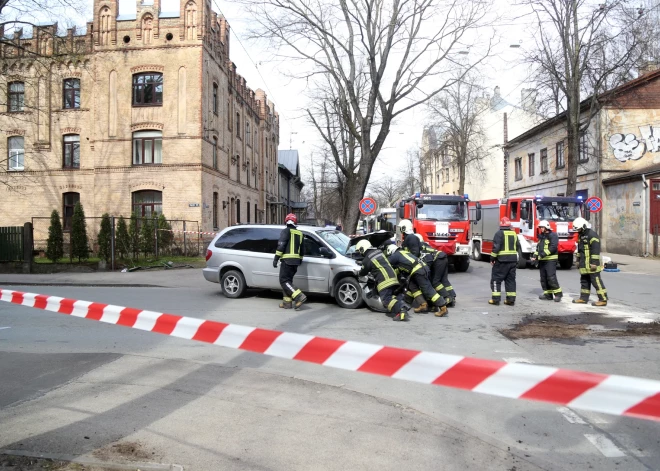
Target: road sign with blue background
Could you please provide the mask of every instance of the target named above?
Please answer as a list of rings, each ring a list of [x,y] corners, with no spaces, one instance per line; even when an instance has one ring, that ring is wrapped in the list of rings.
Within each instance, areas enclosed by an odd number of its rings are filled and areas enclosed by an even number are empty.
[[[586,202],[587,209],[592,213],[596,213],[601,211],[603,207],[603,203],[601,199],[595,196],[591,196],[593,197],[588,198]]]
[[[367,197],[365,197],[360,201],[359,206],[360,212],[364,215],[369,215],[373,214],[376,210],[376,202],[373,198]]]

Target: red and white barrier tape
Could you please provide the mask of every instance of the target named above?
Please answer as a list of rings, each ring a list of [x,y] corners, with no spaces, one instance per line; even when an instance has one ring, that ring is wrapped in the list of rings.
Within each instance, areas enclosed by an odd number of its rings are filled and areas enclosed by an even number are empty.
[[[374,374],[421,383],[445,386],[509,398],[533,400],[600,412],[656,420],[660,420],[660,381],[622,376],[583,372],[536,365],[521,364],[405,349],[244,326],[99,303],[0,289],[0,300],[21,305],[177,337],[293,360],[298,360],[348,370]]]
[[[208,235],[212,235],[214,236],[218,234],[215,232],[207,232],[189,231],[177,230],[157,229],[160,231],[175,232],[180,233],[199,234]]]

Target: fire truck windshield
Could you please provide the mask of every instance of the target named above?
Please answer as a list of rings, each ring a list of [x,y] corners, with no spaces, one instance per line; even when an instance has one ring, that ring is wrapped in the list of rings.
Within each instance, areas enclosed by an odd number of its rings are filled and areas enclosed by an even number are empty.
[[[417,209],[416,219],[423,220],[448,221],[456,221],[467,220],[467,206],[465,202],[443,201],[423,201],[423,207]]]
[[[537,212],[537,218],[540,220],[549,220],[561,222],[571,222],[582,215],[582,208],[580,204],[572,203],[547,202],[543,203],[537,202],[536,206]]]

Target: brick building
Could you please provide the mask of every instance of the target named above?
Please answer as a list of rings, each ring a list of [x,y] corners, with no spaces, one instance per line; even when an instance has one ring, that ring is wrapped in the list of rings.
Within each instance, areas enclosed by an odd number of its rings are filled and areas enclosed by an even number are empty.
[[[633,80],[603,95],[601,107],[580,139],[577,192],[585,200],[592,195],[603,199],[603,210],[591,219],[592,226],[599,232],[604,242],[604,249],[610,252],[637,255],[650,253],[651,234],[656,225],[660,226],[660,70],[650,70]],[[510,141],[506,147],[509,155],[509,195],[524,195],[566,196],[566,140],[565,117],[563,113],[542,123]],[[589,112],[590,99],[583,100],[583,117]]]
[[[230,27],[226,20],[212,11],[209,0],[180,0],[180,13],[162,12],[159,0],[138,0],[135,15],[119,15],[117,0],[94,0],[94,16],[83,36],[70,29],[65,37],[56,37],[57,25],[37,27],[30,38],[23,38],[20,31],[4,42],[0,58],[3,68],[0,85],[7,93],[7,108],[0,111],[0,152],[7,156],[6,173],[1,177],[11,185],[0,202],[3,225],[19,225],[35,216],[49,216],[53,208],[69,216],[76,201],[83,203],[87,216],[98,216],[106,212],[116,215],[163,213],[170,219],[199,220],[201,230],[208,231],[239,222],[274,222],[278,189],[278,169],[279,117],[263,91],[250,89],[230,59]]]

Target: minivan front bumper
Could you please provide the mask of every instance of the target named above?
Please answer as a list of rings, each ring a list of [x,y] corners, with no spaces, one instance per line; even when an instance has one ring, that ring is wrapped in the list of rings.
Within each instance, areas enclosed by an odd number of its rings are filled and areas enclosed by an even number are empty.
[[[216,283],[220,283],[219,270],[216,266],[216,268],[210,268],[208,267],[203,269],[203,273],[204,277],[207,281]]]

